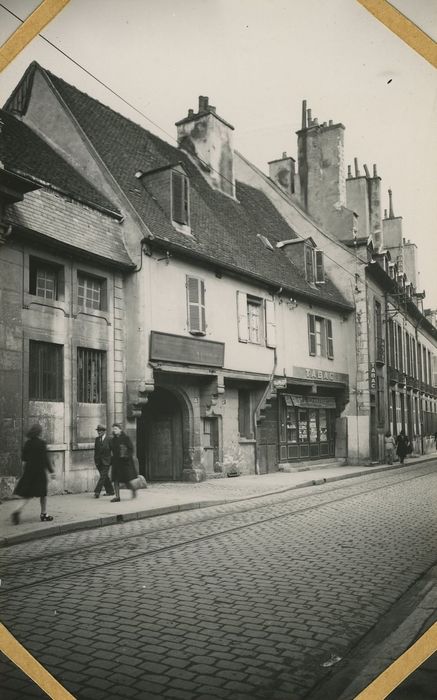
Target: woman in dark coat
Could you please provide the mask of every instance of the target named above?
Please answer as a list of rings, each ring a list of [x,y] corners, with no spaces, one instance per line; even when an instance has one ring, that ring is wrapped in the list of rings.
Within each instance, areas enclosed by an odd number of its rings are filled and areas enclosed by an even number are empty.
[[[114,486],[115,496],[110,502],[120,502],[120,491],[119,484],[122,483],[128,485],[132,493],[132,498],[136,497],[136,487],[133,481],[137,476],[133,460],[133,454],[134,450],[133,445],[129,437],[123,432],[122,427],[119,423],[114,423],[112,427],[113,436],[110,442],[111,454],[112,479]]]
[[[24,499],[18,509],[12,513],[12,520],[14,524],[19,525],[21,511],[31,498],[36,497],[40,497],[41,510],[40,521],[52,521],[53,517],[47,514],[46,510],[47,502],[47,471],[51,473],[54,479],[54,471],[47,454],[46,444],[41,438],[42,429],[39,424],[35,424],[29,430],[27,434],[27,440],[22,451],[22,460],[24,464],[24,471],[13,492]]]
[[[404,434],[406,433],[402,429],[396,439],[397,454],[402,465],[406,456],[410,451],[410,445],[408,437]]]

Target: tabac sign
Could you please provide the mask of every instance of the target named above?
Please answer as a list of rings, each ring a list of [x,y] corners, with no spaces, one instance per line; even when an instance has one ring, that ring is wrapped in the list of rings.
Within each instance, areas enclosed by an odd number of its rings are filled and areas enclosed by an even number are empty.
[[[349,384],[349,378],[348,374],[341,373],[332,371],[312,368],[297,367],[293,367],[293,377],[307,380],[315,382],[334,383]]]

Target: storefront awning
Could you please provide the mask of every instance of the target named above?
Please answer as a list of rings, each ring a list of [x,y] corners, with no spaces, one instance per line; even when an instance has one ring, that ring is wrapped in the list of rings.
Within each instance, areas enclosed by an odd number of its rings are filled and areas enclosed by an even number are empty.
[[[336,409],[336,402],[334,397],[305,396],[289,394],[283,394],[286,405],[291,407],[308,408]]]

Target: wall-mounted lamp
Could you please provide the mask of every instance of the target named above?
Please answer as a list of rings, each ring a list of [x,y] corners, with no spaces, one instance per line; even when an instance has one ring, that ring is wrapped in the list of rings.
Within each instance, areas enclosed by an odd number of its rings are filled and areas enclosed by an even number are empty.
[[[166,253],[164,257],[160,258],[157,259],[157,262],[164,260],[166,261],[166,265],[170,264],[169,263],[169,260],[171,256],[169,252],[170,251],[166,251]]]
[[[287,305],[290,310],[294,309],[298,306],[298,302],[293,298],[291,296],[288,300],[287,298]]]

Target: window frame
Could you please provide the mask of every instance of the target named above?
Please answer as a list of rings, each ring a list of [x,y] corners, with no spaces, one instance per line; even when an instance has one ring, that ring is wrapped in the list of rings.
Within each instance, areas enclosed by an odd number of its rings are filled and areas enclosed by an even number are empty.
[[[35,297],[43,303],[53,304],[55,302],[64,300],[64,278],[65,274],[63,265],[53,261],[40,258],[30,254],[28,260],[29,271],[28,276],[28,295]],[[55,278],[54,283],[54,296],[50,297],[43,295],[37,293],[38,289],[38,271],[52,272]]]
[[[35,401],[57,403],[64,403],[64,345],[57,343],[50,342],[33,339],[29,339],[28,389],[29,395],[29,401]],[[54,384],[48,392],[44,385],[47,381],[47,377],[50,377]]]
[[[254,295],[246,294],[247,316],[248,343],[259,345],[265,345],[264,317],[264,300],[260,297]],[[252,331],[250,308],[255,308],[259,310],[258,319],[258,340],[253,340]]]
[[[324,357],[331,360],[334,360],[334,353],[333,332],[332,319],[322,317],[317,314],[307,313],[308,335],[308,341],[309,355],[316,357]],[[320,335],[320,353],[317,352],[318,348],[317,336]],[[319,324],[320,329],[320,333],[317,332],[317,324]]]
[[[102,312],[107,311],[108,305],[108,289],[107,278],[91,273],[81,269],[78,269],[76,275],[76,282],[77,286],[76,291],[76,301],[78,309],[85,313]],[[99,307],[88,305],[86,302],[87,298],[86,291],[88,282],[96,282],[99,286]],[[80,292],[81,280],[85,283],[84,290],[83,303],[80,299]]]
[[[80,346],[76,346],[76,360],[77,366],[76,370],[77,384],[76,397],[77,403],[84,404],[99,405],[107,403],[106,391],[107,375],[107,354],[105,350]],[[91,369],[91,377],[88,376],[88,370],[81,369],[81,362],[87,362],[90,360],[96,362],[98,366],[96,370]],[[97,400],[90,400],[96,385],[95,379],[97,378]]]

